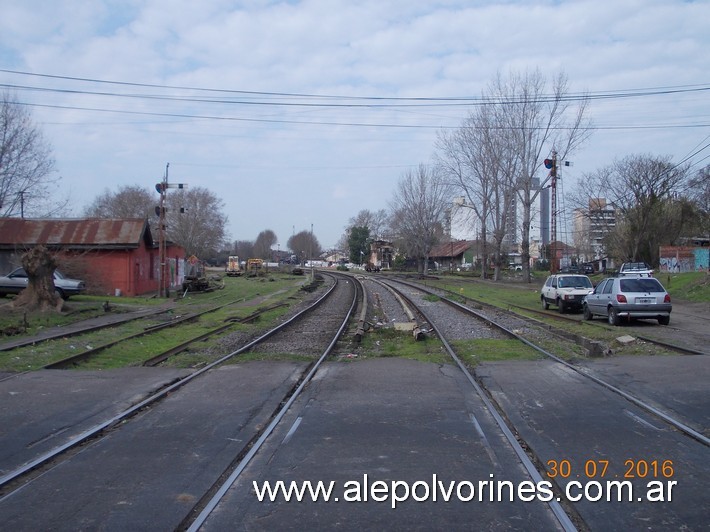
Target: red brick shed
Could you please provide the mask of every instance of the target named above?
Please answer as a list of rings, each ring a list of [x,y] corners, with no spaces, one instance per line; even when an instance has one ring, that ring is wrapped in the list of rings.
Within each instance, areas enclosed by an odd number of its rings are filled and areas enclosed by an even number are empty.
[[[148,222],[144,219],[34,219],[0,218],[0,265],[3,274],[20,264],[22,254],[36,245],[44,245],[56,254],[59,269],[69,276],[86,280],[88,293],[100,295],[115,295],[119,290],[122,295],[131,296],[158,291],[159,246],[154,242]],[[166,251],[170,287],[182,284],[185,253],[183,248],[168,243]]]

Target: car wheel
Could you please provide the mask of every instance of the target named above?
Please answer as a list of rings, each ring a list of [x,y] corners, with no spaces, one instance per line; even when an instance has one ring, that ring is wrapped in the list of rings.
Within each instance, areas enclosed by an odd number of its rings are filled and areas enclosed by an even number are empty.
[[[614,307],[609,307],[608,312],[608,323],[612,325],[617,326],[620,324],[620,318],[617,311]]]
[[[55,296],[61,299],[65,299],[65,297],[63,292],[61,289],[55,288]]]
[[[670,321],[670,317],[668,316],[659,316],[658,319],[658,323],[661,325],[669,325]]]
[[[541,303],[543,310],[548,310],[549,308],[549,304],[543,295],[541,298]]]
[[[566,309],[566,306],[563,300],[557,299],[557,304],[559,313],[564,313]]]
[[[594,316],[593,315],[586,304],[583,307],[583,315],[584,319],[589,321],[593,319]]]

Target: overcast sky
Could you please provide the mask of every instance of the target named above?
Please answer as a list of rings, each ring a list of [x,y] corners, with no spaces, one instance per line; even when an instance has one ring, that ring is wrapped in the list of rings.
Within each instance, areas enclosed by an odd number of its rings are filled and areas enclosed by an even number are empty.
[[[630,154],[666,155],[700,168],[708,163],[710,131],[710,2],[667,0],[511,1],[407,0],[308,0],[304,1],[230,0],[0,0],[0,87],[11,88],[19,101],[30,105],[32,115],[52,146],[63,186],[73,197],[73,217],[100,194],[126,184],[152,187],[161,180],[169,163],[169,181],[208,188],[224,200],[230,240],[253,240],[264,228],[275,231],[282,250],[292,233],[312,228],[323,248],[334,247],[351,218],[361,210],[387,208],[397,182],[407,170],[432,162],[437,130],[457,127],[472,107],[445,101],[452,98],[477,99],[495,76],[540,69],[550,79],[562,71],[568,76],[570,92],[627,96],[593,100],[590,110],[596,129],[591,138],[571,159],[575,164],[562,175],[561,193],[570,192],[577,178]]]

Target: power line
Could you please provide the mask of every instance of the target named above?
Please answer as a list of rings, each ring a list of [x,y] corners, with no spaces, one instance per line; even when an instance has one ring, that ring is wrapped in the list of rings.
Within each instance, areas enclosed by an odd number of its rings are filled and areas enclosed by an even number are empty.
[[[321,103],[267,102],[256,102],[259,105],[279,105],[365,107],[430,106],[452,106],[494,104],[502,105],[522,103],[527,100],[515,97],[506,99],[467,96],[429,97],[358,96],[281,92],[255,91],[140,83],[33,73],[0,68],[0,72],[19,75],[79,82],[132,87],[193,91],[219,94],[246,95],[265,97],[273,97],[348,101],[403,102],[417,102],[406,104],[343,104]],[[583,93],[571,93],[561,97],[557,95],[542,95],[534,100],[539,102],[620,99],[710,91],[710,84],[691,85],[628,89]],[[115,93],[101,93],[93,91],[33,87],[5,84],[5,88],[15,88],[27,90],[42,90],[81,94],[105,95],[119,97],[159,99],[202,102],[207,101],[211,102],[251,104],[255,102],[226,100],[208,100],[186,97],[143,95]]]
[[[208,115],[202,115],[183,113],[164,113],[148,111],[138,111],[85,107],[42,104],[23,102],[14,102],[21,105],[33,107],[111,113],[189,119],[227,121],[304,125],[366,127],[417,129],[460,129],[461,125],[449,126],[438,124],[431,125],[413,124],[402,124],[363,122],[350,122],[274,119]],[[643,125],[611,126],[587,126],[588,130],[627,130],[697,128],[710,127],[710,123],[697,123],[699,124]],[[566,130],[571,128],[565,127],[546,126],[544,129],[555,130]]]

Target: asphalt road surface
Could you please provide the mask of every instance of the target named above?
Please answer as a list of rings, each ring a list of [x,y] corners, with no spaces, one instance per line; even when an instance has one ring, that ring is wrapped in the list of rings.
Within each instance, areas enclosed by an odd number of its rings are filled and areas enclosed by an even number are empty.
[[[560,528],[547,505],[539,500],[489,501],[489,482],[507,481],[518,487],[530,477],[463,374],[455,367],[388,357],[327,363],[205,523],[205,530],[364,529],[450,530],[463,528],[526,530],[551,530]],[[0,520],[6,530],[173,530],[230,461],[261,417],[273,412],[281,395],[292,386],[304,365],[284,362],[253,362],[225,367],[199,378],[25,486],[0,501]],[[476,372],[544,468],[569,466],[569,475],[554,478],[560,488],[576,482],[622,479],[631,469],[635,497],[631,502],[579,501],[572,508],[591,530],[704,530],[710,513],[710,451],[620,397],[550,361],[485,364]],[[76,432],[176,378],[181,371],[135,368],[113,372],[41,371],[0,382],[0,470],[5,471]],[[668,405],[701,432],[708,433],[710,359],[703,356],[609,358],[584,362],[585,369],[608,376],[659,405]],[[256,488],[280,481],[334,482],[331,501],[258,500]],[[668,501],[652,502],[636,500],[650,481],[675,482]],[[672,470],[640,471],[639,465],[672,462]],[[486,494],[481,502],[471,494],[469,487]]]

